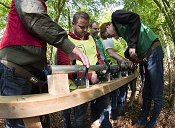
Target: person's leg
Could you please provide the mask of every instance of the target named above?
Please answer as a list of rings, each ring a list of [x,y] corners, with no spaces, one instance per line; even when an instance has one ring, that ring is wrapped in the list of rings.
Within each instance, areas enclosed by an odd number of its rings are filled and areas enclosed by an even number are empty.
[[[96,100],[94,100],[90,102],[91,114],[90,113],[91,119],[91,121],[92,123],[98,119],[99,119],[100,113],[98,107],[100,107],[96,105],[98,105],[96,102]]]
[[[129,106],[132,108],[134,100],[135,100],[136,90],[136,86],[137,78],[136,78],[129,83],[131,91],[131,94],[129,99],[130,101],[129,100],[130,104]]]
[[[148,58],[147,61],[145,69],[145,82],[143,90],[143,102],[141,116],[140,114],[139,119],[137,123],[143,124],[145,125],[150,109],[151,105],[151,101],[153,97],[154,102],[154,106],[152,115],[150,120],[147,124],[146,127],[149,128],[153,128],[156,122],[162,108],[163,104],[163,87],[164,83],[163,78],[163,54],[162,49],[161,47],[157,47]]]
[[[105,111],[103,114],[104,118],[101,123],[101,124],[100,128],[112,128],[112,125],[110,121],[109,122],[109,118],[110,114],[109,111]]]
[[[117,108],[118,114],[119,116],[124,114],[125,110],[126,98],[127,98],[128,84],[126,84],[124,85],[119,88],[119,92],[118,101],[117,100],[118,103]]]
[[[142,95],[143,101],[142,105],[142,109],[141,114],[140,114],[136,123],[139,125],[146,125],[147,121],[147,117],[148,117],[151,105],[151,85],[150,78],[147,68],[146,64],[145,67],[146,65],[145,70],[146,68],[145,73],[145,79]]]
[[[0,92],[2,96],[6,96],[21,95],[30,94],[31,92],[32,85],[25,79],[21,77],[15,75],[15,69],[10,69],[5,66],[2,64],[0,64]],[[6,122],[5,127],[8,128],[24,128],[24,124],[22,120],[20,119],[7,119]]]
[[[117,103],[118,99],[117,98],[119,94],[119,90],[117,89],[118,90],[114,90],[114,91],[110,93],[111,103],[111,116],[112,120],[116,120],[118,116],[117,105],[118,107],[118,101]]]
[[[99,119],[100,115],[104,112],[104,109],[108,109],[107,108],[110,103],[108,102],[110,102],[109,95],[105,95],[103,96],[98,98],[92,101],[91,102],[91,120],[92,122],[98,119]]]
[[[150,76],[151,86],[152,92],[152,96],[154,103],[153,111],[151,117],[151,118],[146,127],[149,128],[153,128],[161,111],[163,104],[163,88],[164,84],[163,71],[163,52],[161,47],[157,47],[149,57],[148,65],[148,69]]]
[[[71,112],[71,108],[69,109],[63,110],[63,114],[64,122],[64,127],[67,128],[71,128],[71,121],[70,116]]]
[[[84,103],[84,104],[74,107],[74,108],[75,122],[74,120],[75,124],[74,122],[75,128],[86,128],[87,126],[87,121],[86,117],[88,105],[88,103]]]
[[[103,96],[99,98],[98,98],[95,100],[91,102],[91,120],[92,122],[96,121],[96,120],[101,118],[102,115],[103,117],[103,119],[101,121],[101,128],[110,127],[111,125],[109,119],[109,113],[111,113],[107,110],[110,103],[110,99],[108,94]]]

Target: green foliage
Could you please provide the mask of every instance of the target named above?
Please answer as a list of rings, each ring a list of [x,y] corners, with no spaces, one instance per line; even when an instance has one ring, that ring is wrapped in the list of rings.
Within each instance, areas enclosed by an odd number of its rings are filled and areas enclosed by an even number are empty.
[[[157,32],[159,27],[162,21],[160,16],[159,18],[160,12],[156,5],[153,1],[149,0],[149,1],[138,0],[134,0],[128,1],[130,0],[124,0],[125,5],[125,9],[128,10],[138,13],[140,15],[142,22],[149,26],[149,27],[154,30],[153,31]]]
[[[1,7],[0,12],[0,30],[4,28],[6,24],[7,15],[8,13],[11,1],[12,0],[1,0],[0,5],[0,9]]]
[[[62,27],[68,30],[70,26],[69,26],[73,16],[75,12],[80,11],[80,10],[83,11],[87,12],[89,14],[92,21],[96,21],[103,22],[101,19],[103,18],[104,19],[104,13],[109,12],[109,10],[113,10],[110,8],[114,8],[114,6],[119,6],[118,5],[119,3],[114,0],[108,0],[110,1],[102,0],[69,0],[71,1],[66,1],[65,5],[61,12],[60,18],[58,22]],[[49,14],[55,15],[54,12],[52,5],[48,8],[50,8],[51,6],[52,10],[49,10]],[[110,19],[109,17],[108,20],[106,20],[104,21],[109,21]],[[112,6],[110,5],[114,5]],[[49,4],[49,1],[48,2]]]
[[[48,9],[48,13],[55,22],[56,22],[66,30],[68,31],[72,28],[71,27],[72,18],[75,12],[81,10],[81,11],[85,11],[90,15],[91,21],[98,21],[101,25],[101,23],[110,21],[111,19],[111,13],[118,7],[122,4],[124,5],[124,9],[136,12],[139,14],[143,22],[151,28],[158,35],[159,35],[161,42],[165,42],[164,41],[160,27],[162,27],[166,36],[167,42],[169,42],[170,46],[173,46],[174,41],[173,40],[173,31],[169,28],[173,28],[168,24],[175,26],[174,20],[175,14],[175,4],[174,0],[173,1],[167,0],[123,0],[70,0],[48,0],[47,3]],[[0,30],[4,28],[6,23],[7,16],[9,9],[8,7],[10,6],[11,0],[1,0],[0,5],[1,10],[0,11]],[[167,23],[170,22],[166,20],[165,15],[162,10],[164,10],[168,13],[165,14],[170,17],[172,21],[172,23]],[[172,49],[170,50],[174,51],[173,48],[175,47],[171,47]],[[167,45],[163,43],[163,46]],[[166,4],[164,3],[167,2]]]

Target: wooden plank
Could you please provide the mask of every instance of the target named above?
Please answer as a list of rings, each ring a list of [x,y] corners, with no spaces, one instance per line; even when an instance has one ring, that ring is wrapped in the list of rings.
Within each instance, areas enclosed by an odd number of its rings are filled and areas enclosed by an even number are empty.
[[[41,121],[40,123],[40,118],[38,117],[32,117],[28,118],[24,118],[23,121],[25,125],[25,128],[42,128]]]
[[[86,102],[90,101],[108,93],[116,89],[132,80],[138,76],[138,71],[133,74],[128,76],[129,77],[124,77],[120,79],[114,80],[108,83],[98,84],[93,86],[89,88],[82,89],[78,89],[68,94],[56,95],[52,95],[47,93],[43,94],[28,95],[18,96],[1,96],[0,99],[0,118],[24,118],[37,116],[55,112],[59,111],[76,106]]]

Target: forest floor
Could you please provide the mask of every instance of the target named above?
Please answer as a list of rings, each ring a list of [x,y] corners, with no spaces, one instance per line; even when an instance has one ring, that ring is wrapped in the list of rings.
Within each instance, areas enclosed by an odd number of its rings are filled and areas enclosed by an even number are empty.
[[[141,104],[139,96],[138,95],[133,103],[132,107],[129,106],[129,102],[127,102],[126,107],[126,111],[124,115],[125,116],[120,117],[120,118],[117,123],[113,124],[113,128],[132,128],[133,123],[137,118],[141,110]],[[167,82],[165,81],[164,98],[164,105],[156,124],[155,128],[175,128],[175,111],[171,110],[168,103],[168,94],[169,94]],[[58,112],[56,113],[50,114],[50,116],[51,128],[64,128],[63,123],[62,112]],[[4,128],[4,120],[2,119],[0,119],[0,128]],[[88,123],[90,119],[89,113],[90,115],[90,111],[88,111],[87,120]]]

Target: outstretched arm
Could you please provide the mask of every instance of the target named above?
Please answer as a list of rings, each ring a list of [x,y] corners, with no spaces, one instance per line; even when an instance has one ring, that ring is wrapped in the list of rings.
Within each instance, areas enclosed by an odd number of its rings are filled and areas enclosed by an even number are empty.
[[[38,37],[49,44],[61,49],[62,50],[67,54],[69,54],[70,59],[78,59],[82,61],[85,66],[89,67],[89,62],[87,57],[77,48],[75,46],[68,38],[67,33],[66,31],[51,19],[47,13],[47,9],[45,4],[46,3],[40,0],[14,0],[16,9],[19,16],[24,25],[29,32],[34,36]]]
[[[119,63],[123,63],[121,62],[125,61],[125,58],[124,58],[118,54],[112,49],[114,48],[108,48],[107,51],[110,57],[111,57],[117,61]]]

